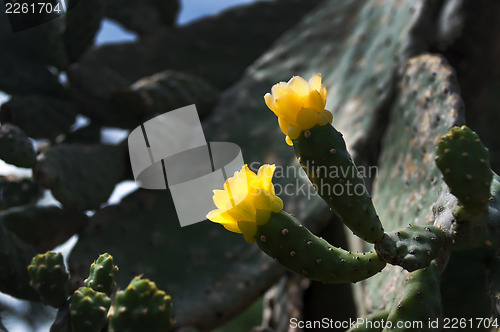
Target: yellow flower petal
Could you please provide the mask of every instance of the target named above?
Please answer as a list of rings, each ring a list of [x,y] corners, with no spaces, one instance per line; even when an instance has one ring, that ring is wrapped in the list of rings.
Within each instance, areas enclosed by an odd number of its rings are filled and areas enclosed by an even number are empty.
[[[298,114],[297,118],[297,122],[301,124],[301,131],[304,130],[312,128],[312,127],[318,123],[318,112],[316,112],[316,110],[309,108],[303,108]]]
[[[269,108],[274,111],[275,106],[275,98],[269,93],[268,93],[264,96],[265,102],[268,107]]]
[[[326,87],[321,82],[321,74],[315,74],[307,81],[299,76],[292,77],[287,83],[281,82],[274,85],[271,89],[271,94],[267,93],[264,97],[266,104],[275,114],[278,118],[280,128],[285,135],[287,144],[293,145],[293,140],[299,137],[301,132],[317,125],[324,125],[331,123],[331,116],[327,114],[326,116],[321,114],[325,113],[325,107],[327,95]],[[329,119],[330,121],[324,121]]]
[[[283,117],[279,117],[278,119],[278,123],[280,128],[285,135],[287,135],[288,131],[288,127],[290,126],[290,122],[284,118]]]
[[[271,212],[277,212],[281,211],[283,204],[280,198],[275,195],[272,179],[275,169],[275,165],[263,165],[256,174],[249,169],[245,164],[240,171],[235,172],[234,176],[226,180],[224,184],[224,190],[214,190],[214,199],[217,209],[209,212],[206,217],[213,222],[219,223],[232,232],[242,233],[248,242],[253,242],[258,225],[262,225],[268,222]]]
[[[294,93],[298,98],[302,98],[307,97],[310,91],[309,83],[306,80],[299,76],[295,76],[290,79],[288,83],[288,87],[292,90],[291,93]]]
[[[322,87],[321,82],[321,74],[319,74],[317,73],[312,76],[309,81],[309,84],[311,88],[319,92],[320,91]]]

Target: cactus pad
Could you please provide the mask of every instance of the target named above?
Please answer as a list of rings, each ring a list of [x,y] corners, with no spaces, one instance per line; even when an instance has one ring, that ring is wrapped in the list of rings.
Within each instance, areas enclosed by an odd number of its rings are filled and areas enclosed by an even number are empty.
[[[171,310],[172,304],[171,297],[161,290],[158,290],[155,283],[147,279],[141,279],[141,277],[136,277],[130,283],[125,290],[119,291],[116,295],[114,304],[110,312],[109,319],[109,332],[137,332],[141,331],[162,332],[168,331],[171,325]]]
[[[180,6],[180,0],[164,0],[160,1],[154,0],[148,0],[144,1],[138,0],[108,0],[104,2],[106,16],[118,22],[127,29],[134,31],[142,35],[154,33],[163,27],[174,25]]]
[[[23,129],[26,134],[33,138],[44,138],[53,139],[62,133],[67,133],[75,120],[77,105],[71,101],[58,99],[51,96],[41,95],[27,95],[25,96],[14,96],[6,103],[1,106],[0,113],[0,121],[3,123],[10,123]]]
[[[444,179],[448,185],[451,191],[459,200],[466,210],[473,212],[481,212],[485,210],[490,196],[490,188],[493,174],[490,165],[490,158],[488,150],[481,142],[477,134],[467,127],[464,126],[460,127],[454,127],[445,135],[441,137],[436,148],[436,163],[443,174]]]
[[[116,286],[116,282],[114,280],[114,276],[118,271],[118,267],[113,264],[113,257],[106,253],[99,256],[98,259],[91,264],[89,277],[84,281],[85,286],[91,288],[96,291],[106,293],[109,297]]]
[[[299,162],[311,181],[315,185],[320,196],[325,200],[340,219],[356,235],[368,242],[373,243],[381,239],[384,233],[383,228],[372,202],[364,181],[346,148],[342,134],[328,124],[324,126],[316,126],[309,130],[302,132],[297,140],[293,140],[294,149]]]
[[[387,328],[383,331],[416,331],[414,330],[426,331],[441,330],[437,327],[428,326],[430,321],[434,321],[439,318],[442,311],[441,304],[441,297],[439,288],[440,280],[440,274],[437,265],[434,261],[429,267],[412,272],[405,278],[390,310],[387,321],[392,323],[392,328]],[[408,327],[404,328],[397,327],[398,322],[408,324]],[[421,326],[414,325],[422,323]]]
[[[169,70],[163,72],[157,73],[150,77],[144,78],[136,82],[127,89],[118,91],[113,94],[110,101],[110,109],[116,113],[119,118],[125,122],[127,118],[131,117],[129,126],[134,125],[142,119],[151,117],[155,114],[159,114],[185,106],[195,104],[201,116],[207,112],[216,102],[219,94],[216,88],[204,80],[192,75]]]
[[[420,226],[410,225],[407,227],[389,235],[385,234],[383,239],[375,244],[375,248],[378,254],[388,263],[401,266],[408,271],[412,271],[429,266],[432,260],[436,258],[445,245],[445,234],[440,228],[432,226]]]
[[[153,34],[140,39],[136,42],[119,45],[109,45],[100,47],[86,53],[78,67],[71,70],[83,71],[99,77],[101,72],[93,70],[95,66],[108,68],[113,71],[121,73],[131,82],[167,69],[180,71],[202,77],[219,89],[225,88],[237,81],[249,65],[259,56],[283,33],[298,22],[303,15],[321,1],[318,0],[282,0],[269,2],[259,2],[246,6],[228,10],[214,17],[202,19],[185,26],[174,29],[159,29]],[[96,89],[90,85],[98,78],[81,81],[83,90]],[[124,7],[122,1],[113,0],[120,8]],[[139,3],[145,2],[133,0]]]
[[[272,213],[269,221],[264,225],[260,225],[257,229],[256,242],[263,251],[275,259],[276,261],[302,276],[325,283],[350,283],[360,281],[368,278],[381,271],[386,265],[375,252],[361,253],[353,253],[339,248],[335,248],[326,241],[312,234],[307,228],[302,225],[292,216],[282,211],[281,213]]]
[[[30,277],[26,268],[30,263],[36,252],[32,247],[19,240],[15,235],[10,232],[0,223],[0,259],[2,263],[0,266],[0,291],[18,298],[34,301],[39,301],[40,297],[30,285]]]
[[[86,51],[93,45],[95,36],[100,28],[102,19],[104,15],[104,6],[102,1],[96,0],[79,1],[77,0],[69,0],[67,6],[72,9],[66,13],[66,28],[62,36],[65,45],[65,49],[68,56],[68,60],[71,62],[78,60],[82,55]]]
[[[111,304],[111,299],[103,293],[99,292],[87,287],[81,287],[73,293],[70,306],[72,332],[100,332],[107,323],[107,314]]]
[[[453,126],[461,123],[463,119],[464,106],[459,94],[459,89],[452,69],[442,57],[425,54],[411,59],[400,69],[399,76],[401,80],[395,100],[391,107],[390,122],[382,142],[382,152],[379,158],[378,175],[373,194],[375,206],[386,230],[395,231],[409,224],[423,226],[432,224],[436,217],[432,211],[438,212],[446,208],[435,206],[441,190],[446,190],[445,182],[440,179],[441,175],[434,162],[436,141]],[[360,292],[365,300],[366,308],[369,312],[388,308],[389,302],[403,277],[403,269],[392,267],[386,269],[366,282],[366,293]]]
[[[34,166],[36,162],[36,157],[33,145],[24,132],[16,126],[9,124],[4,124],[0,126],[0,159],[4,160],[5,162],[19,167],[30,168]]]
[[[125,289],[131,278],[140,273],[151,280],[155,280],[159,288],[167,291],[175,301],[175,316],[176,324],[179,328],[192,326],[208,330],[226,322],[252,303],[284,273],[285,269],[263,253],[255,244],[251,245],[242,240],[240,235],[228,233],[221,227],[216,227],[208,221],[182,228],[178,224],[172,199],[168,192],[140,190],[123,199],[120,204],[100,209],[91,219],[89,226],[82,232],[78,241],[69,258],[69,267],[72,272],[72,280],[76,282],[88,275],[88,267],[99,253],[107,252],[113,254],[115,263],[121,270],[114,276],[119,288]]]
[[[88,223],[88,217],[83,213],[78,211],[62,209],[52,206],[30,206],[12,208],[8,210],[0,212],[0,223],[24,242],[33,246],[39,252],[45,252],[52,249],[68,240],[72,236],[81,230]]]
[[[30,179],[24,178],[18,178],[11,176],[0,176],[0,210],[2,210],[21,205],[33,203],[41,196],[42,192],[41,188]]]
[[[34,170],[34,176],[37,183],[51,190],[55,198],[59,200],[65,207],[83,210],[96,209],[109,198],[116,184],[123,178],[126,162],[123,146],[95,145],[62,144],[51,147],[38,156],[38,162]]]
[[[43,254],[39,254],[34,257],[31,263],[27,268],[31,279],[30,285],[38,292],[43,300],[48,304],[56,308],[62,307],[68,298],[67,288],[68,289],[69,275],[64,266],[63,257],[60,253],[48,252]]]

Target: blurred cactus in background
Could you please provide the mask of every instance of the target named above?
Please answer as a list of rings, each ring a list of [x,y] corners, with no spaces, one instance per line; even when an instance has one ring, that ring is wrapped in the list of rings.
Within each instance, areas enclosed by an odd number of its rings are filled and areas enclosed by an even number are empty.
[[[0,107],[0,160],[23,170],[24,176],[5,175],[0,178],[0,292],[25,301],[25,313],[0,301],[0,332],[17,317],[34,329],[51,324],[51,331],[289,331],[293,321],[317,321],[325,317],[340,322],[367,316],[371,321],[396,321],[464,319],[470,331],[497,331],[485,322],[500,324],[500,176],[500,143],[497,130],[500,125],[500,43],[500,2],[493,0],[272,0],[245,5],[178,27],[176,23],[180,0],[68,1],[68,13],[37,27],[13,33],[2,1],[0,15],[0,90],[10,96]],[[133,129],[159,114],[196,103],[207,141],[228,141],[238,144],[248,165],[272,164],[295,172],[295,176],[274,175],[274,186],[318,184],[322,176],[307,170],[307,162],[340,167],[377,168],[377,175],[360,177],[357,173],[350,179],[364,184],[369,192],[353,200],[305,193],[279,194],[284,211],[268,211],[270,217],[244,234],[248,242],[207,221],[181,229],[170,192],[138,189],[114,205],[107,202],[118,184],[133,179],[126,141],[106,144],[100,134],[104,128]],[[279,125],[263,98],[273,85],[297,75],[307,78],[321,72],[319,94],[332,114],[298,130],[282,120]],[[135,42],[95,46],[94,39],[105,17],[138,34]],[[62,255],[49,252],[75,235],[78,239],[64,266]],[[74,121],[86,117],[86,125],[75,130]],[[49,195],[57,199],[57,206],[45,206]],[[283,142],[283,127],[293,149]],[[350,326],[328,329],[346,331]],[[307,176],[298,175],[302,165]]]

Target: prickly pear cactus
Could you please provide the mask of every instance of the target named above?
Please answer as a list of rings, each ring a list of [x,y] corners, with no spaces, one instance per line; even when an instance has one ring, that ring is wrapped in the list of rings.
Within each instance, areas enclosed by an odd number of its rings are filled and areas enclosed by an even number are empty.
[[[18,298],[36,301],[40,301],[40,296],[30,285],[30,277],[26,268],[30,263],[36,252],[32,247],[19,240],[17,236],[8,231],[1,223],[0,225],[0,255],[2,259],[2,264],[0,264],[0,291]]]
[[[0,176],[0,190],[3,194],[0,197],[0,210],[4,210],[12,207],[34,203],[39,199],[42,193],[41,188],[29,178],[18,178],[14,176]]]
[[[111,304],[111,299],[102,292],[98,292],[88,287],[81,287],[73,293],[70,306],[72,332],[101,332],[107,323],[107,314]]]
[[[440,191],[447,190],[435,165],[435,148],[437,140],[448,132],[449,128],[462,122],[464,108],[453,71],[442,57],[433,55],[421,55],[406,62],[399,72],[401,79],[397,98],[391,107],[390,120],[382,145],[382,152],[379,163],[379,174],[373,193],[375,207],[386,230],[394,232],[410,224],[423,226],[432,224],[434,220],[433,208],[437,212],[438,207],[434,206]],[[368,280],[364,286],[365,309],[370,312],[377,311],[381,308],[388,308],[394,293],[402,281],[403,276],[401,268],[394,266]]]
[[[91,264],[89,277],[84,281],[85,286],[99,292],[102,292],[110,296],[116,286],[116,282],[114,280],[115,275],[118,271],[118,267],[113,264],[113,257],[106,253],[99,256],[98,259]]]
[[[491,169],[488,149],[482,144],[478,135],[466,126],[452,128],[449,133],[440,139],[437,146],[436,160],[436,164],[443,174],[445,181],[448,185],[452,194],[456,196],[465,209],[473,213],[482,212],[486,209],[488,201],[490,197],[490,190],[493,173]]]
[[[83,213],[78,211],[61,209],[54,206],[37,206],[32,205],[28,206],[13,208],[0,212],[0,223],[7,229],[18,237],[22,241],[32,246],[39,252],[42,253],[52,249],[68,240],[72,236],[79,232],[88,223],[88,217]]]
[[[13,125],[7,124],[0,125],[0,158],[8,163],[19,167],[30,168],[34,166],[36,162],[36,157],[33,145],[24,132],[19,128]]]
[[[38,156],[38,161],[34,171],[34,177],[39,184],[51,190],[55,198],[59,200],[65,207],[81,210],[96,209],[103,203],[107,201],[115,186],[123,178],[125,170],[125,154],[122,146],[113,146],[97,144],[93,145],[67,144],[61,144],[49,148]]]
[[[43,300],[48,304],[56,308],[62,307],[68,298],[68,287],[69,275],[65,268],[62,254],[51,252],[50,251],[44,254],[39,254],[34,257],[31,263],[27,268],[31,279],[30,285],[38,292]]]
[[[445,0],[386,1],[284,0],[256,3],[179,27],[175,26],[180,1],[134,0],[70,0],[66,15],[32,29],[13,33],[4,3],[0,1],[0,91],[13,95],[0,109],[0,122],[16,137],[0,134],[0,158],[7,163],[34,170],[30,184],[50,189],[63,208],[39,206],[38,194],[8,190],[0,185],[0,229],[0,291],[17,297],[39,302],[42,296],[60,308],[52,332],[122,330],[122,324],[139,331],[169,328],[171,322],[164,314],[148,320],[148,315],[170,311],[169,301],[147,279],[131,279],[140,274],[155,281],[172,296],[176,331],[210,331],[241,313],[286,274],[282,264],[294,272],[298,284],[324,290],[319,282],[299,280],[306,277],[324,282],[354,282],[358,313],[376,321],[435,320],[441,311],[444,317],[476,318],[498,315],[497,255],[500,230],[500,179],[490,171],[484,149],[467,128],[449,129],[464,124],[463,104],[452,67],[456,70],[468,109],[467,122],[491,151],[491,164],[499,160],[495,137],[497,105],[495,84],[500,70],[495,61],[500,53],[494,42],[500,26],[495,20],[500,8],[492,3]],[[149,117],[193,102],[199,104],[207,141],[226,140],[238,144],[252,171],[261,163],[275,163],[286,171],[275,175],[277,188],[289,188],[281,194],[286,210],[295,214],[272,224],[262,225],[254,246],[207,223],[180,228],[169,192],[137,191],[114,206],[103,207],[118,182],[133,179],[124,145],[110,146],[102,144],[101,129],[107,126],[134,129]],[[285,145],[274,116],[267,110],[262,97],[273,84],[296,75],[307,77],[319,72],[324,78],[336,133],[342,132],[346,143],[327,149],[328,135],[311,130],[299,150],[300,161]],[[336,166],[342,149],[343,165],[378,166],[378,175],[361,179],[369,192],[363,199],[330,201],[329,197],[320,198],[298,166],[307,159]],[[79,240],[68,260],[74,289],[88,276],[85,286],[69,299],[38,286],[41,296],[29,285],[28,265],[37,252],[51,249],[77,233]],[[335,305],[281,286],[282,299],[293,298],[293,310],[285,316],[308,319],[307,311],[317,307],[342,308],[348,296],[336,296]],[[93,41],[104,16],[139,34],[135,42],[93,47]],[[350,238],[349,247],[316,237],[330,221],[338,234],[346,224],[358,236]],[[105,325],[115,280],[121,290],[111,308],[109,329]],[[86,115],[89,125],[74,132],[76,114]],[[121,269],[117,274],[110,256],[98,257],[89,274],[88,267],[101,252],[110,252]],[[267,305],[267,317],[278,317],[284,305]],[[42,139],[43,143],[35,154],[31,139]],[[287,330],[290,324],[275,324],[277,332]],[[441,55],[424,54],[429,50],[440,51]],[[481,111],[478,105],[487,105],[488,111]],[[65,287],[67,277],[56,284]],[[364,214],[372,216],[366,225]],[[339,317],[333,311],[325,316]],[[333,127],[322,128],[331,134]]]
[[[174,316],[177,326],[196,326],[202,330],[208,330],[238,313],[259,297],[261,290],[266,290],[284,273],[284,269],[264,254],[255,246],[251,246],[235,235],[231,236],[207,223],[202,223],[183,228],[179,227],[173,203],[169,193],[161,191],[156,192],[140,190],[123,199],[120,204],[101,209],[91,218],[89,226],[81,234],[78,242],[71,254],[68,262],[72,280],[77,281],[88,276],[88,267],[99,252],[107,252],[113,255],[115,263],[120,269],[115,278],[119,288],[125,289],[132,278],[139,274],[156,282],[159,288],[166,290],[175,302]],[[121,236],[113,236],[118,228]],[[233,303],[229,308],[226,303]],[[235,262],[245,262],[240,265]]]
[[[392,234],[384,234],[384,238],[375,244],[375,248],[378,255],[382,257],[386,262],[403,267],[406,270],[412,272],[412,271],[428,267],[431,262],[447,244],[445,234],[440,228],[433,226],[419,226],[409,225],[406,229],[399,230]]]
[[[168,331],[171,325],[171,305],[172,307],[171,297],[161,290],[158,290],[155,283],[147,279],[141,279],[141,277],[136,277],[130,283],[125,290],[120,291],[116,294],[115,301],[110,313],[109,322],[109,332],[134,332],[139,331],[164,332]]]
[[[441,298],[439,289],[440,279],[440,273],[436,262],[433,262],[429,267],[412,272],[405,278],[390,310],[387,321],[392,323],[392,327],[386,327],[383,331],[412,331],[416,330],[427,331],[440,331],[438,325],[431,326],[431,322],[437,324],[441,314]],[[397,326],[398,323],[405,322],[403,329]]]
[[[0,121],[3,123],[9,123],[21,127],[28,136],[32,138],[42,138],[55,139],[58,135],[68,133],[75,120],[78,108],[78,105],[74,102],[44,95],[26,95],[22,96],[14,96],[7,102],[1,106],[0,113]]]

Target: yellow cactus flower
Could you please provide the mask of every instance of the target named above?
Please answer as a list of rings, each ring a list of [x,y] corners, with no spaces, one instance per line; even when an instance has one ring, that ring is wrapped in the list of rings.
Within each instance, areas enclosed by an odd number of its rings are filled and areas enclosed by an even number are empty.
[[[327,95],[327,91],[325,85],[321,84],[321,74],[314,74],[308,82],[300,76],[293,76],[287,83],[283,82],[275,84],[272,88],[271,93],[267,93],[264,97],[266,105],[278,116],[279,125],[282,131],[286,136],[286,142],[292,146],[292,140],[298,138],[301,132],[317,125],[322,126],[332,122],[333,117],[331,112],[325,109]]]
[[[266,224],[269,220],[272,212],[279,213],[283,207],[283,203],[281,199],[275,195],[274,187],[271,181],[275,170],[275,165],[262,165],[256,174],[249,169],[245,164],[240,171],[235,172],[233,177],[226,180],[224,184],[224,190],[214,190],[214,194],[213,199],[217,209],[211,211],[207,214],[207,218],[212,221],[220,224],[230,231],[243,234],[246,241],[253,244],[257,230],[257,226]]]

